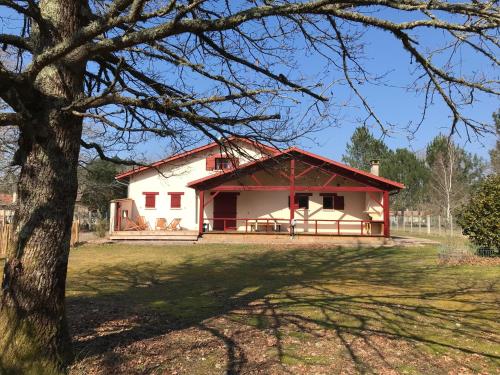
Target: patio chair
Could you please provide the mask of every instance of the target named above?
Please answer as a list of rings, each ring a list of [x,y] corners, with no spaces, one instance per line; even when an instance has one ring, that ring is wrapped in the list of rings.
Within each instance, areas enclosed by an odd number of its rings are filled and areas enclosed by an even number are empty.
[[[181,230],[180,224],[181,220],[181,218],[174,218],[166,228],[166,230],[170,230],[172,231],[177,230]]]
[[[126,217],[124,218],[125,222],[125,225],[124,230],[127,231],[134,231],[141,230],[139,225],[128,217]]]
[[[167,228],[167,222],[165,218],[158,218],[156,219],[155,230],[166,230]]]
[[[137,224],[139,228],[138,230],[142,230],[142,231],[146,230],[150,230],[151,229],[149,224],[146,220],[144,216],[139,216],[137,220]]]

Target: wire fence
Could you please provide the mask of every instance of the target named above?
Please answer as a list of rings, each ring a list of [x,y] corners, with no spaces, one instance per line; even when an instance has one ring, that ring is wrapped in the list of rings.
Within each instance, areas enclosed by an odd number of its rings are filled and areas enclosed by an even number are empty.
[[[390,219],[392,231],[398,233],[417,234],[435,236],[462,236],[461,229],[457,224],[453,215],[448,218],[438,215],[431,215],[421,212],[417,212],[413,212],[396,214],[391,214]]]

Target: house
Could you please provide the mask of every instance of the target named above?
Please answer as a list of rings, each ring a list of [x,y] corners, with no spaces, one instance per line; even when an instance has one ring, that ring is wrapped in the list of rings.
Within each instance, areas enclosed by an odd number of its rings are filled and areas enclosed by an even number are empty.
[[[0,193],[0,225],[11,223],[14,214],[17,198],[16,193],[12,194]]]
[[[389,196],[405,187],[400,183],[378,176],[378,162],[373,163],[371,173],[353,168],[343,164],[295,147],[281,151],[259,143],[237,138],[220,145],[216,142],[179,154],[144,167],[135,168],[116,175],[117,179],[128,184],[128,198],[111,202],[111,231],[112,237],[131,229],[143,229],[130,239],[148,235],[159,236],[161,232],[157,224],[180,219],[180,228],[197,236],[219,233],[234,234],[242,233],[263,234],[330,235],[361,236],[390,236],[389,210]]]

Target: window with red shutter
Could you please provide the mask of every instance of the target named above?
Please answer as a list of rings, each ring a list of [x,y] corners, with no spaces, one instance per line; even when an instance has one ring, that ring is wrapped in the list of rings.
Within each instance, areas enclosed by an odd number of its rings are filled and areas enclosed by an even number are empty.
[[[206,170],[207,170],[211,171],[215,169],[215,156],[210,156],[206,158]]]
[[[170,201],[171,199],[170,206],[172,208],[181,208],[181,198],[184,193],[182,192],[171,192],[167,194],[171,195],[170,196]]]
[[[156,199],[156,195],[160,194],[157,192],[143,192],[143,193],[145,196],[145,208],[155,208]]]

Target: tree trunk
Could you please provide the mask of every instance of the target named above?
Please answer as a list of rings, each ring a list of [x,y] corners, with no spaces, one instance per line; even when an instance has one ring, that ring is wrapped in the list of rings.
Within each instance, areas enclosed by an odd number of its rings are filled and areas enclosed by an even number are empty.
[[[65,286],[74,203],[77,191],[77,177],[76,172],[81,132],[81,120],[54,111],[47,114],[47,136],[32,143],[21,171],[18,189],[18,207],[14,220],[14,240],[11,244],[4,269],[0,318],[0,370],[18,372],[48,373],[61,370],[71,359],[71,345],[65,317]]]
[[[20,128],[19,149],[14,160],[21,166],[18,188],[18,204],[14,218],[12,242],[9,247],[3,275],[0,305],[0,373],[27,373],[40,374],[61,372],[72,357],[71,342],[65,315],[65,287],[73,211],[77,190],[77,169],[82,127],[82,119],[63,109],[82,94],[85,64],[66,64],[62,61],[44,67],[36,76],[34,89],[30,95],[22,95],[22,101],[15,110],[22,115],[24,121]],[[37,29],[34,23],[31,37],[37,49],[35,55],[64,39],[72,36],[89,21],[84,17],[88,9],[87,1],[67,0],[40,0],[40,16],[52,27]]]

